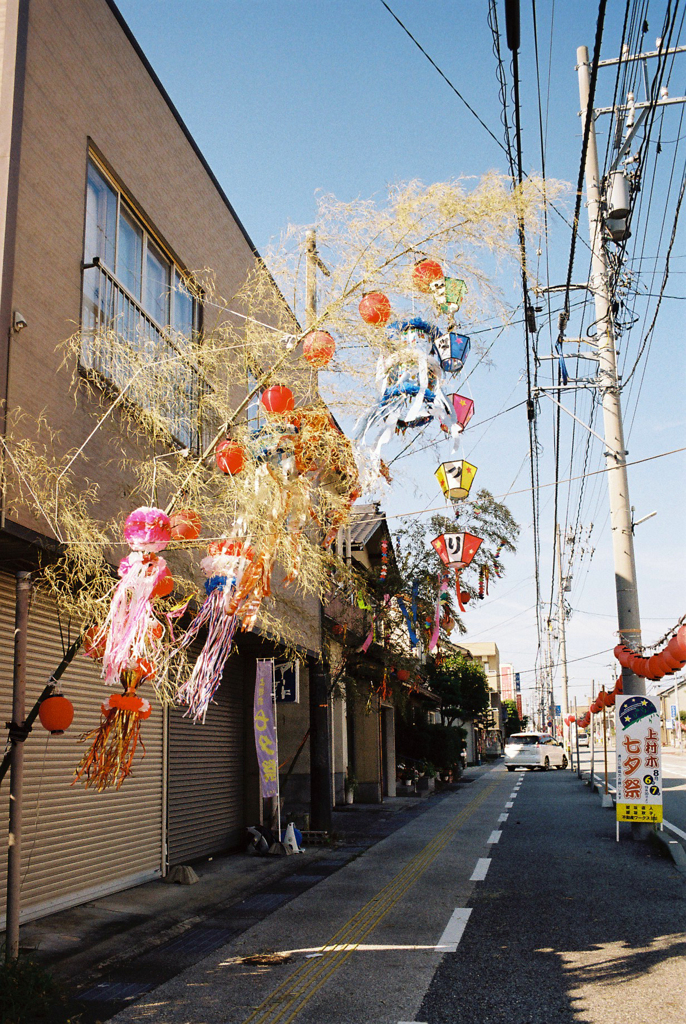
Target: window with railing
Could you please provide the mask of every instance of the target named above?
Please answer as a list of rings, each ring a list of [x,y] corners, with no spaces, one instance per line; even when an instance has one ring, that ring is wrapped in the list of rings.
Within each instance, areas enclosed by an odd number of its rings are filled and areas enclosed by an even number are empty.
[[[159,413],[176,442],[195,451],[201,446],[200,399],[204,387],[195,358],[200,329],[201,305],[186,286],[183,274],[101,166],[91,157],[88,162],[83,285],[81,364],[86,371],[93,372],[132,401],[153,412]]]

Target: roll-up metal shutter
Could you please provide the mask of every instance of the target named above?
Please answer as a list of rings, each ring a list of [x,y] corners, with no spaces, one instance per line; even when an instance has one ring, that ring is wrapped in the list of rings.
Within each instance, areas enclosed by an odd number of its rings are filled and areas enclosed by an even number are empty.
[[[209,709],[204,723],[194,723],[179,709],[171,709],[169,719],[169,761],[168,840],[170,865],[179,864],[237,847],[244,838],[243,786],[244,716],[243,689],[244,671],[243,658],[235,653],[229,659],[222,682]]]
[[[63,691],[76,707],[73,725],[63,736],[50,736],[37,721],[25,744],[24,808],[22,847],[22,920],[31,920],[159,876],[162,862],[163,780],[162,776],[163,714],[150,686],[145,689],[153,705],[152,716],[141,724],[146,757],[136,754],[133,771],[120,790],[100,793],[71,782],[85,746],[77,737],[100,723],[100,702],[112,691],[101,683],[97,666],[80,651],[62,678]],[[46,598],[35,591],[29,617],[27,672],[27,713],[63,656],[56,609]],[[10,719],[13,666],[13,638],[15,615],[15,577],[0,573],[0,712],[2,724]],[[0,790],[0,812],[3,830],[7,829],[9,784],[7,776]],[[6,857],[0,858],[0,919],[4,927]]]

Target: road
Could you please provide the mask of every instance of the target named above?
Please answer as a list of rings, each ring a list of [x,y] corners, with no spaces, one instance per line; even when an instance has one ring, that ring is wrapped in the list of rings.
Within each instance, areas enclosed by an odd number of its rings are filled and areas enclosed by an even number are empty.
[[[663,787],[663,812],[666,826],[678,839],[686,844],[686,753],[680,753],[673,749],[666,749],[662,755]],[[604,784],[604,759],[602,747],[594,749],[594,776]],[[608,785],[612,791],[615,786],[615,750],[611,747],[608,751]],[[579,752],[582,770],[589,774],[591,760],[590,751],[583,749]]]
[[[112,1018],[119,1024],[438,1024],[549,1024],[556,1022],[610,1024],[657,1019],[662,1024],[683,1024],[683,993],[686,989],[686,879],[650,844],[614,840],[614,815],[569,771],[509,774],[499,765],[470,772],[471,783],[432,803],[425,812],[204,960],[154,990]]]

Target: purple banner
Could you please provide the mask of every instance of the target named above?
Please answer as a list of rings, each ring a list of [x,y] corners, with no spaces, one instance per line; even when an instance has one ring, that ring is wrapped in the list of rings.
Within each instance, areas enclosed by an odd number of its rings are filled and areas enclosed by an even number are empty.
[[[273,688],[273,660],[258,660],[257,665],[254,704],[254,731],[257,757],[260,775],[262,797],[278,797],[278,776],[276,732],[272,694]]]

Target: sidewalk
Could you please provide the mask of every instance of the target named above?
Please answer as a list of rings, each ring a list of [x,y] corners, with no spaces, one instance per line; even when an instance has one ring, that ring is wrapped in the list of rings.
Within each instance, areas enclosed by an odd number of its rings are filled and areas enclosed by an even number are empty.
[[[374,844],[421,815],[446,796],[449,790],[456,791],[484,773],[486,767],[470,769],[465,780],[426,800],[413,797],[386,798],[382,805],[348,805],[333,811],[331,846],[308,848],[305,853],[288,857],[258,857],[240,853],[218,856],[193,865],[200,881],[192,885],[171,884],[157,880],[21,926],[21,951],[28,951],[60,981],[72,997],[80,1024],[104,1020],[145,991],[194,964],[344,866]]]

